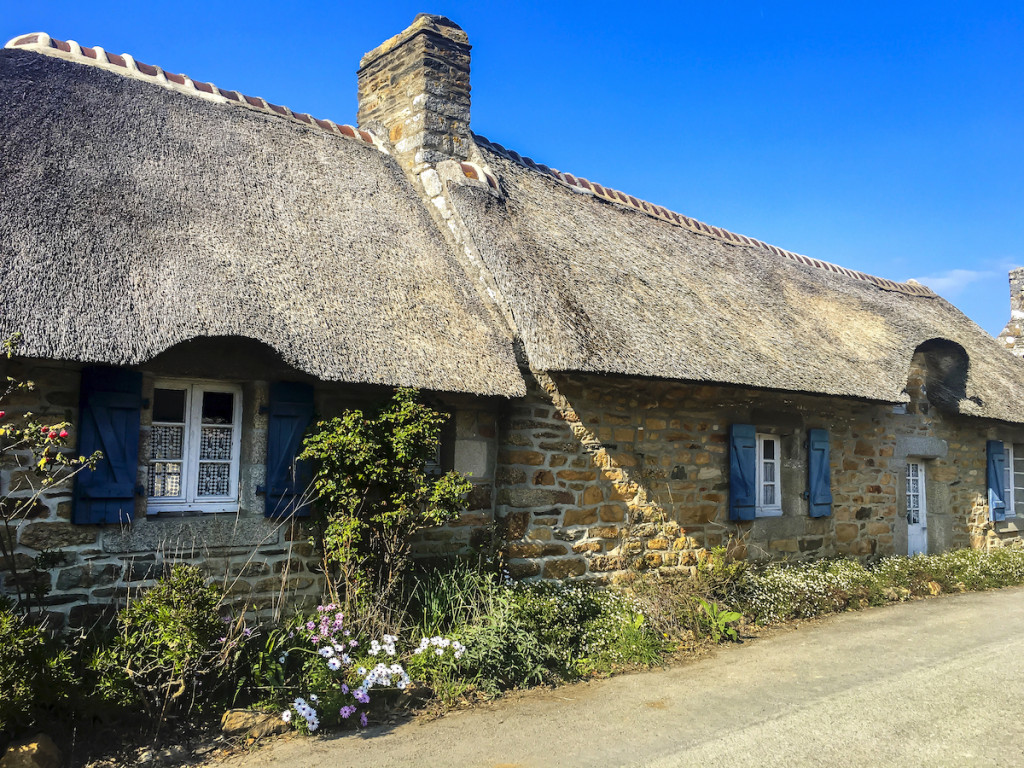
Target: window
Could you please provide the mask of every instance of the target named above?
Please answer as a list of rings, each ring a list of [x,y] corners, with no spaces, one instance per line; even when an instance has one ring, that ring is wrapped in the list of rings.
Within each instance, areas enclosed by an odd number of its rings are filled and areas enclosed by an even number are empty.
[[[1024,445],[1006,442],[1004,446],[1005,464],[1004,471],[1005,507],[1005,514],[1007,518],[1015,517],[1019,514],[1024,518]]]
[[[148,466],[148,514],[170,511],[235,512],[238,508],[238,483],[240,444],[241,392],[238,387],[214,384],[157,381],[151,402],[152,420]]]
[[[906,472],[906,516],[908,527],[908,555],[926,554],[928,549],[927,524],[926,475],[925,464],[918,460],[911,459],[907,461]]]
[[[782,516],[780,472],[780,441],[777,436],[766,434],[757,434],[756,499],[756,516]]]

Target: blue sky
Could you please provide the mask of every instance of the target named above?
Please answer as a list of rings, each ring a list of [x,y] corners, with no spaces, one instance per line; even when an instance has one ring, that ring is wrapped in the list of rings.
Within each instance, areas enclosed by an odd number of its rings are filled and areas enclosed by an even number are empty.
[[[0,0],[0,39],[36,30],[108,50],[339,122],[355,123],[355,73],[361,55],[408,25],[419,11],[445,14],[465,28],[473,47],[473,130],[548,165],[578,174],[697,218],[804,254],[896,280],[916,278],[946,296],[990,333],[998,333],[1008,316],[1007,270],[1024,262],[1024,4],[995,2],[805,3],[794,2],[540,3],[497,4],[435,0],[427,3],[171,3],[51,2],[35,4]]]

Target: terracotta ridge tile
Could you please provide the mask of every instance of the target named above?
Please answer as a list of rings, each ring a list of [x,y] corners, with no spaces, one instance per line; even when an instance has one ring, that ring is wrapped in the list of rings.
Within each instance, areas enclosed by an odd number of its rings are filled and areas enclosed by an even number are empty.
[[[130,54],[109,54],[100,47],[84,47],[73,41],[56,40],[42,31],[12,38],[4,47],[25,49],[86,65],[95,66],[135,79],[147,81],[175,91],[224,104],[232,104],[297,122],[322,131],[370,145],[387,155],[386,147],[374,136],[365,130],[320,119],[305,113],[295,113],[287,107],[269,103],[265,99],[219,88],[212,83],[193,80],[186,75],[167,72],[159,67],[135,61]]]
[[[740,244],[765,250],[777,256],[806,266],[824,270],[869,283],[883,289],[915,296],[934,298],[936,294],[924,285],[898,282],[850,269],[824,261],[785,250],[750,237],[704,223],[583,178],[554,170],[473,132],[474,140],[482,146],[521,166],[548,176],[565,185],[591,193],[595,196],[633,209],[670,224],[734,244]]]

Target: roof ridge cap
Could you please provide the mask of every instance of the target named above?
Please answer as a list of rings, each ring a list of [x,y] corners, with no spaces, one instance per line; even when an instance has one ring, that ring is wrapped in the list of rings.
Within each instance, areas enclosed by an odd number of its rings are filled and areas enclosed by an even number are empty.
[[[4,49],[22,49],[84,65],[92,66],[130,78],[152,83],[176,92],[221,104],[229,104],[280,117],[373,146],[384,154],[390,154],[383,142],[372,133],[354,126],[316,118],[306,113],[297,113],[284,106],[271,103],[264,99],[222,89],[212,83],[193,80],[188,75],[168,73],[160,67],[136,61],[130,54],[112,55],[100,47],[84,47],[72,40],[66,41],[55,39],[42,31],[14,37],[4,45]]]
[[[591,194],[604,200],[628,207],[675,226],[734,245],[744,245],[759,248],[780,257],[808,266],[828,271],[872,284],[881,289],[922,297],[933,298],[937,296],[931,289],[917,282],[899,282],[853,270],[825,261],[795,253],[747,236],[707,224],[646,201],[577,176],[540,164],[478,134],[472,133],[478,143],[520,166],[547,176],[578,191]]]

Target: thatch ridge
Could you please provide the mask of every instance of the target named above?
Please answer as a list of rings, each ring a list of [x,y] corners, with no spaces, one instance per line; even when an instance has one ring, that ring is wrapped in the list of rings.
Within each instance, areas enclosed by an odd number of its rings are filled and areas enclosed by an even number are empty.
[[[251,110],[212,103],[140,81],[24,50],[0,50],[0,267],[2,271],[0,334],[23,330],[29,356],[137,366],[182,341],[205,336],[241,336],[260,340],[278,351],[289,364],[321,379],[412,386],[436,390],[515,396],[525,391],[507,330],[495,322],[396,161],[366,143],[342,139],[316,127]]]
[[[631,206],[614,205],[598,196],[584,194],[480,144],[483,157],[500,182],[503,200],[473,184],[451,188],[453,200],[509,304],[531,365],[541,370],[607,373],[825,394],[896,403],[907,401],[904,391],[914,350],[931,338],[949,339],[961,345],[969,354],[970,374],[960,412],[1024,423],[1024,403],[1018,394],[1024,378],[1024,362],[1007,353],[992,338],[944,299],[882,289],[856,277],[770,254],[755,244],[734,244],[661,220]]]
[[[111,54],[98,46],[92,47],[82,46],[75,41],[65,41],[53,38],[43,31],[15,37],[5,45],[5,49],[23,49],[89,66],[94,66],[127,77],[138,79],[189,95],[222,104],[230,104],[259,111],[319,128],[330,133],[371,144],[386,153],[386,145],[368,131],[345,124],[337,124],[332,121],[313,117],[307,113],[297,113],[285,106],[271,103],[264,99],[217,87],[213,83],[194,80],[187,75],[167,72],[160,67],[140,62],[129,54]]]
[[[700,221],[581,177],[559,171],[520,154],[475,133],[474,138],[478,145],[522,166],[549,176],[561,183],[619,205],[623,205],[674,225],[684,227],[691,231],[719,239],[730,244],[756,246],[781,257],[871,283],[880,288],[925,297],[935,297],[934,293],[928,287],[915,282],[903,283],[890,280],[789,251],[748,236],[735,233]]]

